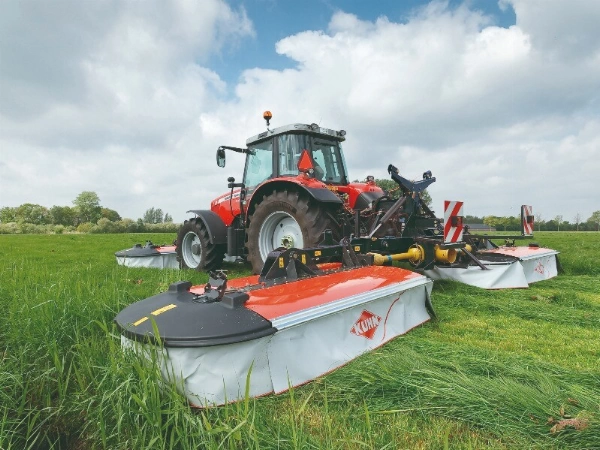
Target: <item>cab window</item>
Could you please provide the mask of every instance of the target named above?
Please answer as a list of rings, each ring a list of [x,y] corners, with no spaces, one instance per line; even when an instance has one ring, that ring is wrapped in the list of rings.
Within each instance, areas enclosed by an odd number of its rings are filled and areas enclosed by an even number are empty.
[[[315,170],[316,174],[323,174],[317,177],[327,183],[342,183],[344,166],[340,156],[339,143],[332,141],[328,141],[317,138],[314,141],[312,154],[315,165]]]
[[[273,147],[272,140],[261,142],[248,147],[249,151],[246,162],[244,181],[245,186],[251,191],[258,185],[272,176],[272,157]]]
[[[299,159],[304,149],[309,149],[310,147],[309,137],[307,135],[293,134],[285,134],[277,137],[279,160],[279,176],[290,176],[298,175],[298,169],[297,167]]]

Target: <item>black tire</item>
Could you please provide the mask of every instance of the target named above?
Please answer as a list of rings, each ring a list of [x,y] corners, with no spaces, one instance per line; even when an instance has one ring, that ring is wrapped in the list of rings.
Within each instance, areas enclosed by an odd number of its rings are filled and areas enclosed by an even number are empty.
[[[247,247],[248,251],[248,260],[252,266],[253,273],[257,274],[261,272],[265,259],[269,252],[281,246],[301,248],[315,247],[321,241],[323,232],[328,228],[332,231],[334,239],[340,239],[339,229],[333,217],[337,205],[326,205],[315,200],[306,194],[293,191],[273,191],[270,195],[264,196],[262,201],[256,206],[249,220]],[[288,238],[284,228],[289,226],[291,231]]]
[[[208,232],[201,220],[197,219],[191,219],[185,221],[181,228],[179,229],[176,244],[177,258],[181,269],[192,269],[198,271],[208,271],[218,269],[222,266],[224,255],[226,250],[224,245],[219,245],[211,244]]]

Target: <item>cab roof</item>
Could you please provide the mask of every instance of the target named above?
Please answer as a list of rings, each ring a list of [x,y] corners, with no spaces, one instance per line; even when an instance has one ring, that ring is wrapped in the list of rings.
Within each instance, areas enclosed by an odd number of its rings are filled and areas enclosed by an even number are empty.
[[[334,139],[341,142],[345,140],[345,132],[342,130],[338,131],[326,128],[319,127],[316,123],[311,125],[298,123],[286,125],[265,131],[249,138],[245,141],[247,146],[274,136],[283,134],[296,132],[299,133],[325,137],[330,139]]]

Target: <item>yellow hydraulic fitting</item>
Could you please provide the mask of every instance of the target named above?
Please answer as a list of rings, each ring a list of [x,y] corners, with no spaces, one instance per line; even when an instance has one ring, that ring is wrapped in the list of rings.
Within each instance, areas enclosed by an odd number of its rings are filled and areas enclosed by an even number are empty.
[[[440,262],[449,263],[455,263],[457,256],[457,252],[455,248],[441,249],[439,245],[435,245],[435,257],[436,261]]]

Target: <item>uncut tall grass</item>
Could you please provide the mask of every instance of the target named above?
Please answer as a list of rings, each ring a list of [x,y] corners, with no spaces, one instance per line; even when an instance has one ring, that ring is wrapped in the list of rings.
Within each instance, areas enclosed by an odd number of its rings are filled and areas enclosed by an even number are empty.
[[[0,449],[64,449],[313,448],[600,448],[600,269],[592,260],[600,247],[600,233],[536,233],[538,243],[560,250],[564,273],[558,278],[533,285],[528,290],[486,291],[449,282],[436,282],[432,298],[439,318],[326,376],[286,394],[203,410],[192,410],[172,386],[162,382],[156,366],[123,351],[112,319],[126,305],[167,289],[169,283],[183,278],[199,284],[207,281],[204,274],[171,270],[133,269],[117,266],[113,253],[145,238],[158,243],[173,241],[171,235],[108,235],[0,236]],[[229,265],[230,278],[249,273],[248,266]],[[568,425],[556,432],[556,425],[576,418],[581,430]]]

